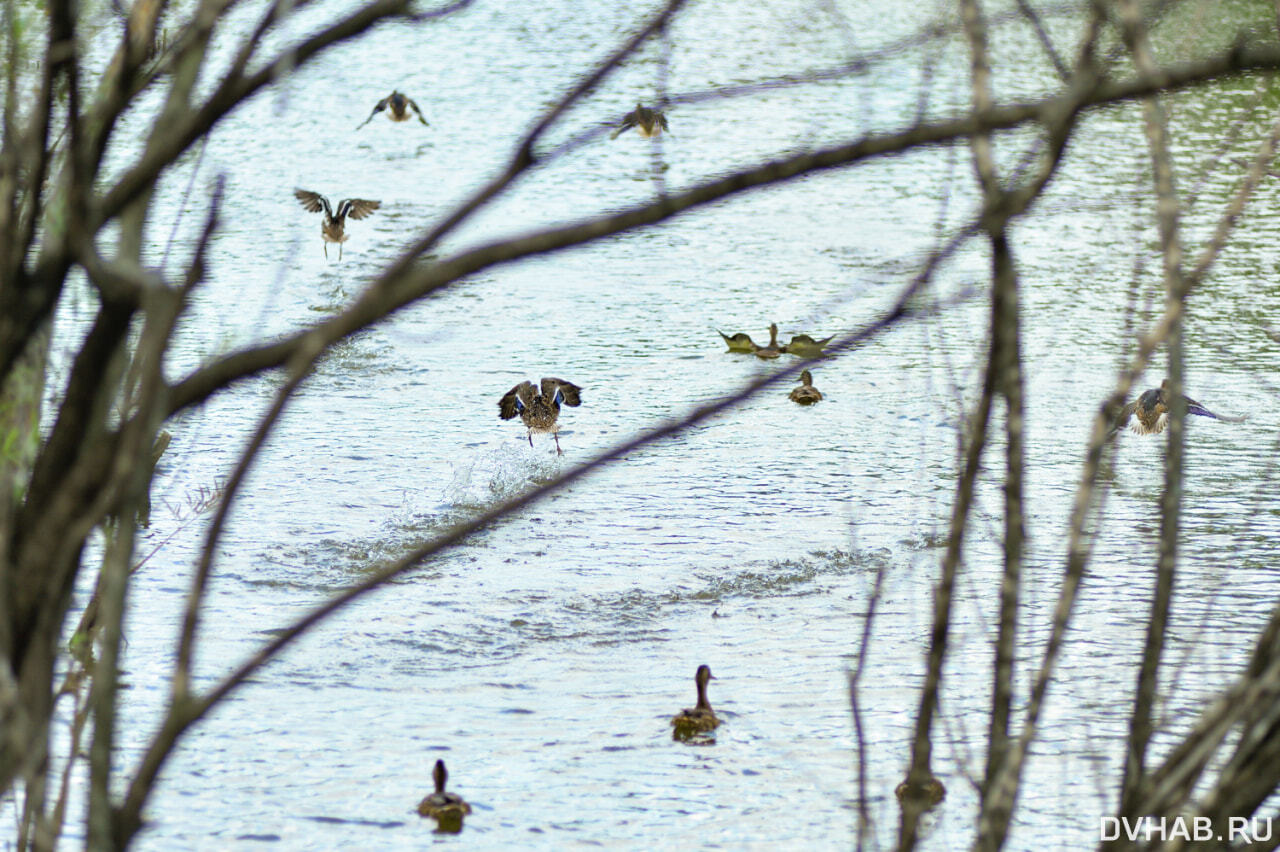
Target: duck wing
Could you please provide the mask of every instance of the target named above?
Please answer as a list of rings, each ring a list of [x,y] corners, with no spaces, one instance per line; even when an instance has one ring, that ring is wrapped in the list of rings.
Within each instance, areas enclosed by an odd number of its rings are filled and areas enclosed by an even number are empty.
[[[1230,422],[1237,423],[1247,421],[1247,415],[1235,416],[1220,415],[1209,410],[1197,402],[1188,397],[1184,397],[1188,413],[1217,419],[1223,422]]]
[[[548,401],[554,400],[558,392],[561,396],[561,403],[571,407],[578,407],[581,402],[580,394],[581,388],[569,382],[556,378],[544,377],[541,381],[541,396]]]
[[[1112,422],[1110,429],[1112,433],[1122,428],[1128,423],[1138,406],[1138,401],[1134,401],[1124,406]]]
[[[633,127],[635,127],[639,119],[639,110],[635,110],[625,115],[615,131],[611,134],[610,139],[616,139],[620,134]]]
[[[429,126],[429,125],[418,106],[413,100],[405,96],[405,102],[413,111],[417,116],[419,121],[424,125]]]
[[[1201,405],[1197,402],[1188,397],[1184,396],[1188,414],[1210,417],[1210,418],[1219,419],[1218,416]]]
[[[814,356],[821,353],[823,347],[833,338],[829,337],[820,341],[815,340],[807,334],[799,334],[792,337],[789,343],[781,347],[781,351],[793,354]]]
[[[395,93],[392,94],[379,101],[375,106],[366,120],[357,126],[356,130],[360,129],[371,121],[376,115],[387,107]]]
[[[452,792],[445,791],[432,793],[424,798],[419,806],[420,810],[426,808],[440,808],[453,807],[461,809],[466,814],[471,813],[471,808],[460,795]]]
[[[757,346],[746,333],[739,332],[732,335],[727,335],[717,329],[717,333],[721,336],[731,351],[739,351],[752,352]]]
[[[318,193],[301,189],[295,189],[294,195],[299,201],[307,212],[313,213],[324,212],[328,218],[332,218],[332,211],[328,199]]]
[[[499,401],[499,415],[501,419],[506,420],[513,419],[532,404],[535,393],[535,389],[532,383],[527,380],[510,389]]]
[[[472,813],[471,806],[457,794],[446,792],[437,792],[427,796],[418,804],[417,813],[422,816],[439,819],[458,818]]]
[[[340,213],[344,205],[347,208],[346,213],[354,220],[359,220],[364,218],[371,214],[380,207],[380,201],[375,200],[353,199],[345,199],[340,204]]]

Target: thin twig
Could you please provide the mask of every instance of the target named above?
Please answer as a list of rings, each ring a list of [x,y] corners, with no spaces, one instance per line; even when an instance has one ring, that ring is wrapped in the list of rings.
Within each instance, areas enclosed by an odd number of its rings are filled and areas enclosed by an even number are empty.
[[[1183,367],[1181,325],[1178,321],[1171,323],[1167,339],[1171,401],[1161,507],[1161,524],[1154,590],[1131,717],[1119,813],[1123,816],[1136,816],[1134,804],[1144,796],[1147,748],[1154,731],[1152,719],[1174,586],[1181,508],[1184,447],[1184,426],[1186,407],[1182,392]],[[1179,233],[1180,207],[1176,193],[1172,159],[1169,151],[1167,117],[1156,96],[1142,99],[1145,130],[1151,152],[1167,305],[1183,301],[1186,290],[1182,270],[1183,251]],[[1139,71],[1145,73],[1156,66],[1137,0],[1120,0],[1119,7],[1123,36]]]
[[[682,418],[656,428],[601,453],[585,463],[532,490],[486,509],[474,518],[460,524],[338,594],[290,625],[203,695],[191,697],[170,706],[161,727],[146,750],[118,814],[124,837],[136,831],[140,814],[160,770],[187,729],[301,635],[354,600],[420,565],[423,561],[461,544],[475,533],[560,490],[610,462],[650,444],[681,434],[692,426],[713,417],[772,386],[789,383],[806,366],[803,362],[751,383],[735,395],[698,408]],[[918,278],[902,291],[895,304],[884,316],[826,347],[834,357],[882,333],[907,318],[921,314],[908,308],[924,282]]]
[[[854,667],[848,677],[850,702],[855,734],[857,762],[857,797],[858,823],[855,848],[861,852],[871,831],[871,825],[866,770],[869,761],[858,697],[859,682],[865,669],[873,632],[873,627],[887,569],[882,565],[875,573],[875,579],[863,623],[863,627]]]

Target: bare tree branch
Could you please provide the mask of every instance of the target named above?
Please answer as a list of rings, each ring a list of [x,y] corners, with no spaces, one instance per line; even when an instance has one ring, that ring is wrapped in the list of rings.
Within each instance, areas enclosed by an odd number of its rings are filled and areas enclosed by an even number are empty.
[[[866,768],[869,761],[858,694],[859,683],[866,666],[877,611],[882,591],[886,571],[883,567],[876,571],[875,580],[868,603],[855,664],[848,676],[848,686],[857,747],[857,797],[858,819],[855,848],[861,852],[872,830],[866,774]]]
[[[1181,510],[1184,440],[1185,403],[1182,394],[1183,365],[1180,321],[1172,322],[1166,339],[1169,355],[1169,376],[1172,399],[1165,466],[1165,485],[1161,502],[1161,530],[1155,589],[1133,707],[1119,814],[1133,817],[1133,804],[1144,796],[1146,753],[1153,731],[1152,716],[1173,591]],[[1178,303],[1185,297],[1186,287],[1182,277],[1182,247],[1179,234],[1179,205],[1175,188],[1172,159],[1168,149],[1166,116],[1156,97],[1142,99],[1145,128],[1152,157],[1167,304]],[[1156,66],[1136,0],[1121,0],[1119,6],[1123,35],[1138,71],[1146,73]]]
[[[95,211],[94,225],[98,226],[120,214],[127,205],[154,184],[162,172],[188,148],[242,101],[277,79],[282,72],[302,67],[330,47],[360,34],[379,21],[405,13],[409,0],[374,0],[283,53],[267,65],[249,76],[228,75],[200,108],[174,116],[164,134],[157,134],[132,168],[128,169],[101,198]]]
[[[773,386],[790,382],[806,365],[801,363],[749,384],[733,396],[698,408],[685,416],[625,442],[523,494],[496,504],[336,595],[282,631],[204,695],[189,697],[171,705],[160,730],[155,734],[139,766],[117,817],[119,837],[130,837],[139,825],[139,816],[159,772],[187,729],[305,632],[356,599],[420,565],[425,560],[458,545],[477,532],[558,491],[608,463],[648,445],[676,435]],[[883,317],[827,346],[826,351],[834,357],[880,334],[905,319],[919,315],[908,306],[927,282],[918,277],[900,294],[893,307]],[[274,406],[264,420],[274,420],[277,415]]]

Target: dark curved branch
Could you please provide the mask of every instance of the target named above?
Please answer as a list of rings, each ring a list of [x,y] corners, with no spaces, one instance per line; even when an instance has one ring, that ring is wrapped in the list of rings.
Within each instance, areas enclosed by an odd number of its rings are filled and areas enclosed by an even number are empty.
[[[682,418],[653,429],[597,455],[585,463],[536,488],[486,509],[470,521],[464,522],[338,594],[286,628],[207,693],[198,697],[175,697],[158,732],[143,757],[119,813],[122,823],[134,825],[158,774],[183,734],[210,710],[305,632],[358,598],[419,566],[423,561],[459,545],[479,531],[585,477],[606,464],[656,442],[679,435],[691,427],[716,416],[771,387],[790,383],[807,365],[802,362],[765,378],[757,379],[732,396],[698,408]],[[830,356],[837,356],[890,329],[903,320],[926,312],[909,310],[912,300],[926,285],[929,279],[918,275],[900,294],[894,306],[883,316],[826,348]]]
[[[449,216],[403,253],[400,259],[388,269],[383,278],[384,282],[407,272],[413,263],[482,207],[500,195],[538,161],[533,150],[551,125],[563,115],[572,105],[588,94],[599,84],[646,40],[662,30],[686,0],[667,0],[666,5],[642,28],[609,56],[551,107],[517,144],[515,152],[506,169],[462,204]]]
[[[346,18],[310,37],[250,76],[228,75],[200,109],[176,119],[176,125],[154,140],[140,160],[122,176],[100,201],[92,224],[95,229],[116,216],[132,201],[154,184],[163,170],[175,161],[184,151],[245,99],[273,81],[285,70],[292,70],[304,65],[330,47],[360,34],[377,22],[403,13],[410,0],[375,0]]]
[[[177,385],[172,398],[172,412],[201,401],[227,384],[283,365],[310,334],[322,337],[327,345],[469,274],[528,256],[557,251],[668,219],[682,212],[758,187],[922,146],[949,143],[988,131],[1009,129],[1037,121],[1058,128],[1068,126],[1078,111],[1131,99],[1163,89],[1177,89],[1219,77],[1264,68],[1280,68],[1280,46],[1238,48],[1212,59],[1189,63],[1121,81],[1090,78],[1062,95],[1028,103],[995,107],[989,111],[945,121],[921,124],[902,132],[869,137],[859,141],[784,158],[700,184],[688,190],[596,220],[552,228],[523,237],[493,243],[420,268],[404,263],[417,255],[413,248],[392,268],[403,273],[384,275],[351,307],[334,318],[298,332],[280,341],[240,350],[191,375]],[[1040,189],[1035,183],[1005,199],[1007,205],[1026,206]],[[1057,145],[1067,137],[1059,135]]]

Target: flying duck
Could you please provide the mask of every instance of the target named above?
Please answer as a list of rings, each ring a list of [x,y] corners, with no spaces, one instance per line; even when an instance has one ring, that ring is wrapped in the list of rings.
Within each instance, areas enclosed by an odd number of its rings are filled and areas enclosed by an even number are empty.
[[[532,433],[551,433],[556,442],[557,454],[562,454],[558,440],[558,418],[561,404],[576,408],[581,402],[580,387],[560,379],[543,377],[539,392],[531,382],[525,381],[512,388],[499,401],[499,417],[504,420],[510,420],[518,415],[528,430],[527,437],[532,448]]]
[[[615,139],[622,133],[634,127],[640,135],[646,138],[656,137],[664,130],[669,131],[668,122],[663,112],[649,108],[637,102],[636,109],[626,114],[610,138]]]
[[[1172,399],[1169,379],[1165,379],[1159,388],[1146,390],[1134,401],[1123,408],[1112,429],[1118,429],[1129,423],[1132,432],[1142,435],[1159,434],[1166,428]],[[1226,422],[1244,422],[1245,416],[1235,417],[1219,415],[1210,411],[1197,402],[1184,395],[1187,413],[1216,419]],[[1129,422],[1132,416],[1135,422]]]
[[[424,126],[429,126],[416,103],[406,95],[394,90],[390,95],[377,102],[370,115],[356,130],[360,129],[371,121],[380,112],[388,109],[388,118],[394,122],[404,122],[415,116]]]
[[[343,225],[347,216],[354,220],[360,220],[371,214],[380,207],[380,201],[359,199],[344,199],[338,202],[336,215],[327,198],[317,193],[297,188],[293,193],[307,211],[312,213],[323,212],[324,216],[321,230],[325,255],[327,260],[327,244],[336,242],[339,247],[339,261],[342,257],[342,245],[348,238]]]

